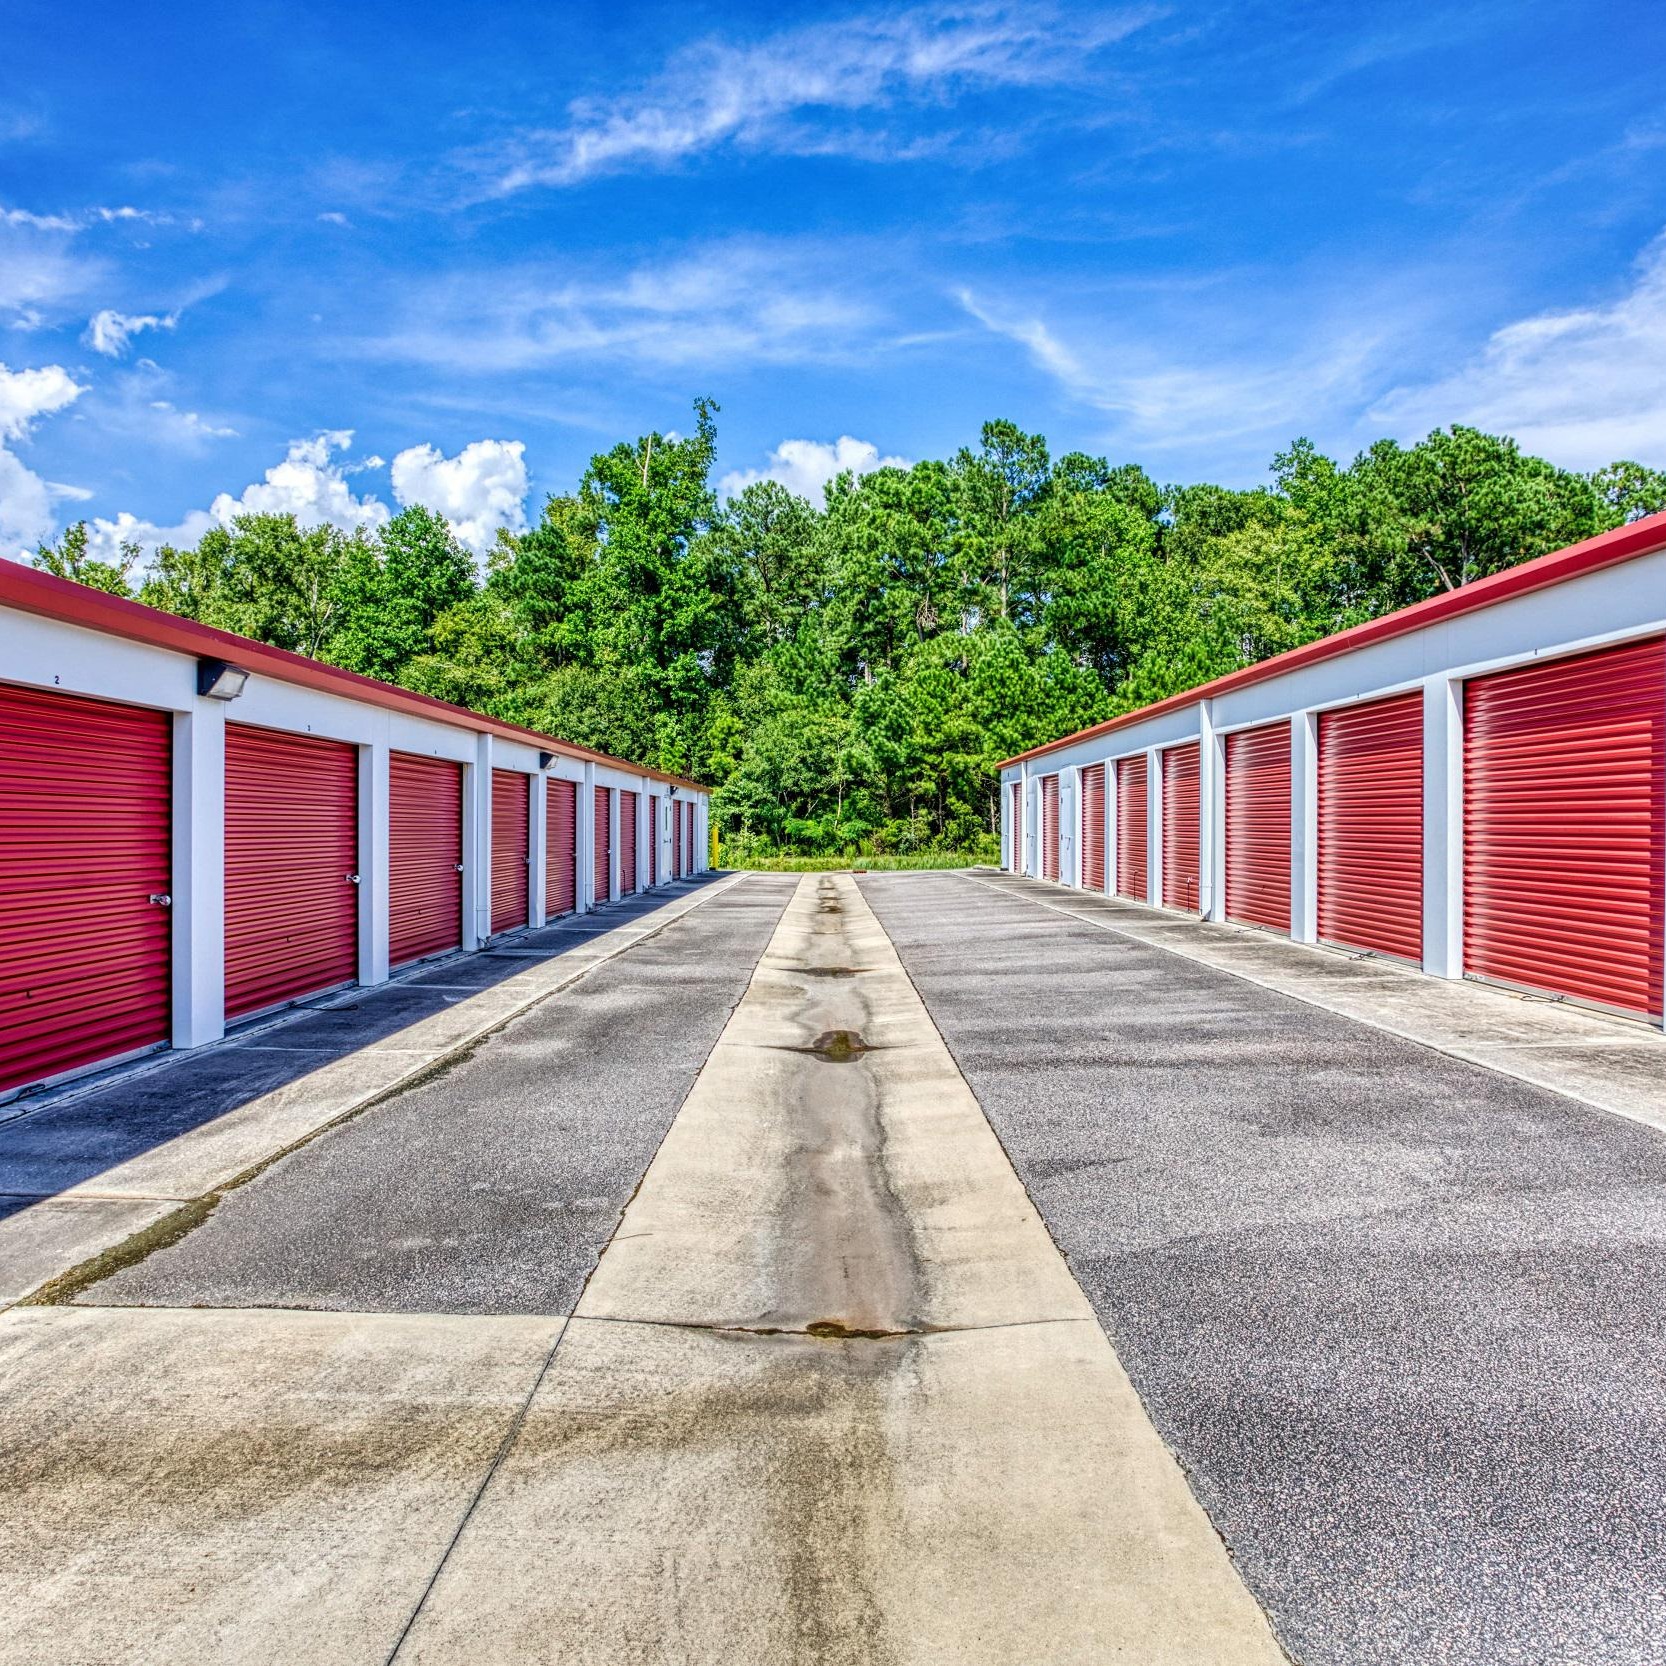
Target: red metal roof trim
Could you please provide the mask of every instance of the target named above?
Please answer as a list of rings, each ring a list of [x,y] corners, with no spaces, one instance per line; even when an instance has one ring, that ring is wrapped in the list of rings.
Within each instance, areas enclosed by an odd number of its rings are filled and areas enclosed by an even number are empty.
[[[1261,682],[1294,670],[1482,608],[1659,551],[1666,547],[1666,515],[1665,511],[1599,535],[1283,653],[1169,697],[1005,759],[997,767],[1002,769],[1052,752],[1079,741],[1112,732],[1178,708]]]
[[[476,731],[527,742],[571,758],[603,764],[694,790],[707,791],[700,783],[613,757],[574,743],[389,684],[61,578],[17,561],[0,558],[0,604],[47,618],[193,656],[210,654],[280,681]]]

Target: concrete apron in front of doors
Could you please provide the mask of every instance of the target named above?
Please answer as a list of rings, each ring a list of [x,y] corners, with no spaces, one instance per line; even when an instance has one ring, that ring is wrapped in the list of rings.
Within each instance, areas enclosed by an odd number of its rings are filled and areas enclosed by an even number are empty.
[[[874,917],[849,878],[807,877],[597,1268],[521,1424],[396,1653],[402,1663],[488,1660],[838,1663],[1092,1663],[1125,1658],[1154,1666],[1256,1666],[1285,1658],[1135,1393]]]

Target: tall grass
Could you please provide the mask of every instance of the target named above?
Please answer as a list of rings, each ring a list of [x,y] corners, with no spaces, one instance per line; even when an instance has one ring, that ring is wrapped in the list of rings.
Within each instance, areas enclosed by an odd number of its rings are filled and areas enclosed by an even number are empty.
[[[834,855],[747,855],[731,862],[720,846],[719,866],[734,871],[780,872],[789,873],[856,871],[949,870],[990,864],[987,858],[976,853],[930,852],[865,856]]]

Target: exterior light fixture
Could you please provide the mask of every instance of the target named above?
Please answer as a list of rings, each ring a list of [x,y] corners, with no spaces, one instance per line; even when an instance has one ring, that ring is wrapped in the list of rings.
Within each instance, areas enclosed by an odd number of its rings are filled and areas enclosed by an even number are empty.
[[[234,700],[243,692],[249,678],[250,672],[220,660],[203,658],[198,661],[197,691],[199,696],[224,701]]]
[[[556,754],[549,751],[541,751],[538,755],[538,766],[540,771],[547,770],[555,762]]]

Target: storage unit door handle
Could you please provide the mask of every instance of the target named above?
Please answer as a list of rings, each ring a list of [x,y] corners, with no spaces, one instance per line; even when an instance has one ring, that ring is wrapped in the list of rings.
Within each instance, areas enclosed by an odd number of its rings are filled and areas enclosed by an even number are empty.
[[[346,882],[355,885],[360,884],[360,875],[356,873],[352,873],[345,876]]]
[[[150,893],[148,899],[149,903],[163,907],[171,907],[171,895],[164,893]]]

